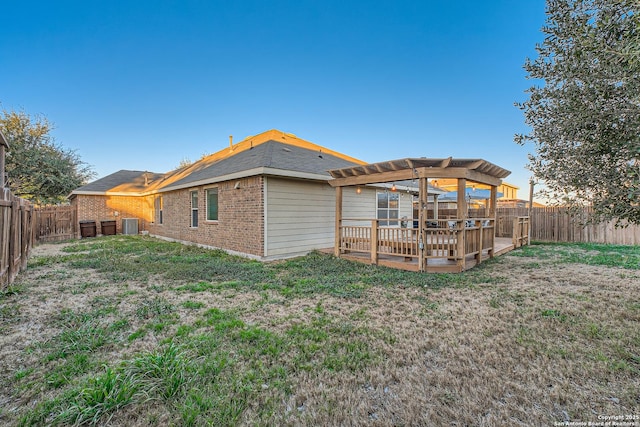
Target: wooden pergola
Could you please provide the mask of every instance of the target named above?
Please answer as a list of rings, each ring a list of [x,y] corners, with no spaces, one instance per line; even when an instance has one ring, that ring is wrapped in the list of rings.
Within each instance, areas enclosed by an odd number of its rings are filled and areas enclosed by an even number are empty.
[[[497,188],[510,171],[482,159],[459,159],[409,158],[331,170],[329,172],[333,178],[329,183],[336,191],[335,256],[369,255],[371,263],[412,270],[434,272],[460,272],[481,262],[485,258],[494,256]],[[343,218],[343,187],[373,185],[400,181],[417,182],[419,216],[417,228],[380,227],[378,219],[366,219],[371,222],[365,226],[345,225],[365,219]],[[452,178],[457,180],[457,214],[455,218],[438,218],[437,213],[428,219],[429,180]],[[467,201],[465,197],[467,183],[476,183],[490,187],[490,198],[488,202],[487,216],[483,218],[468,218]]]

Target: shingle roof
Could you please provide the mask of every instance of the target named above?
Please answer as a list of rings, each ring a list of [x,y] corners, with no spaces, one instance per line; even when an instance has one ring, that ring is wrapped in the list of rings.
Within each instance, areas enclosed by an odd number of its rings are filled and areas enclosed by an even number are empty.
[[[277,130],[270,130],[260,134],[248,137],[238,143],[203,158],[189,166],[163,174],[140,171],[122,170],[74,190],[71,194],[127,193],[144,193],[160,191],[166,191],[211,183],[227,179],[233,174],[236,179],[239,175],[248,176],[261,173],[284,176],[296,176],[314,179],[331,179],[328,170],[356,166],[366,163],[359,160],[301,139],[292,134],[288,134]],[[147,179],[145,183],[145,172]]]
[[[328,170],[358,165],[359,164],[325,153],[320,150],[316,151],[271,140],[226,158],[210,163],[205,161],[195,164],[186,176],[165,186],[160,184],[161,188],[166,189],[174,187],[181,187],[189,183],[200,182],[221,177],[232,174],[259,168],[265,168],[299,172],[323,176],[330,180]]]
[[[145,191],[156,181],[165,175],[156,173],[144,171],[121,170],[78,188],[71,193],[73,194],[115,192],[127,192],[140,193]]]

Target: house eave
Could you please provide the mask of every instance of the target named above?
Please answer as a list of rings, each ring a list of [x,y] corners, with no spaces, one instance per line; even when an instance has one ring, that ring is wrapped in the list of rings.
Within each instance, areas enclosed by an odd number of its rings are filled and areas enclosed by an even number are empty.
[[[264,175],[302,179],[321,181],[328,181],[331,177],[327,175],[280,169],[267,167],[259,167],[239,172],[190,182],[178,185],[173,185],[158,189],[154,192],[160,193],[173,191],[190,188],[222,182],[245,178],[253,176]]]
[[[69,198],[73,196],[83,195],[100,196],[142,196],[152,194],[151,192],[142,193],[140,192],[122,192],[100,191],[75,191],[70,194]]]

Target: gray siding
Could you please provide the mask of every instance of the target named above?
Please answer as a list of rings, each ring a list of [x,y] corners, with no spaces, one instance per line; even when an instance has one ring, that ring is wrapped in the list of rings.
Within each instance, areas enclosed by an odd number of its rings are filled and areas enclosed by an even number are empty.
[[[334,246],[335,190],[326,183],[298,180],[290,180],[268,177],[266,181],[265,199],[265,258],[275,258],[293,256],[306,253],[314,249],[329,248]]]
[[[322,182],[266,177],[265,185],[265,258],[274,259],[301,255],[315,249],[332,248],[334,244],[335,216],[335,189],[328,184]],[[354,187],[343,189],[343,219],[358,219],[362,221],[344,221],[345,225],[369,226],[371,220],[376,218],[376,188],[362,187],[359,195]],[[411,195],[403,194],[400,198],[399,215],[410,219],[412,215]]]

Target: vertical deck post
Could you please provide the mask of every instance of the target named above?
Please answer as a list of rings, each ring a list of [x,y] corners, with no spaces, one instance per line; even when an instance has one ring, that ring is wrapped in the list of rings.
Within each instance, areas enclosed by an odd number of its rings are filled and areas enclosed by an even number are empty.
[[[477,220],[474,225],[478,227],[478,231],[476,243],[476,248],[478,249],[478,253],[476,256],[477,264],[480,264],[482,262],[483,240],[483,221],[481,220]]]
[[[342,210],[342,202],[343,196],[342,187],[339,186],[335,188],[336,199],[335,214],[335,233],[334,254],[336,257],[340,257],[341,243],[341,232]]]
[[[466,199],[466,178],[458,178],[457,185],[457,223],[458,227],[457,240],[457,264],[461,271],[465,269],[466,255],[466,247],[465,243],[466,233],[465,221],[468,215],[468,211]]]
[[[491,235],[491,239],[490,248],[488,252],[490,258],[494,258],[495,246],[496,220],[497,220],[497,186],[492,185],[490,191],[491,192],[490,197],[489,217],[493,222],[493,230]]]
[[[516,217],[514,220],[514,229],[513,233],[514,235],[513,240],[515,249],[516,248],[521,247],[523,244],[523,237],[524,233],[523,232],[524,228],[523,219],[522,217]]]
[[[426,271],[427,265],[427,257],[428,253],[427,244],[426,226],[427,218],[428,194],[428,185],[427,178],[420,177],[419,182],[419,209],[418,240],[418,246],[422,240],[422,249],[418,248],[419,259],[418,257],[419,271]]]
[[[371,264],[378,264],[378,251],[377,253],[378,245],[378,221],[374,219],[371,222],[371,249],[370,247],[371,253]]]

